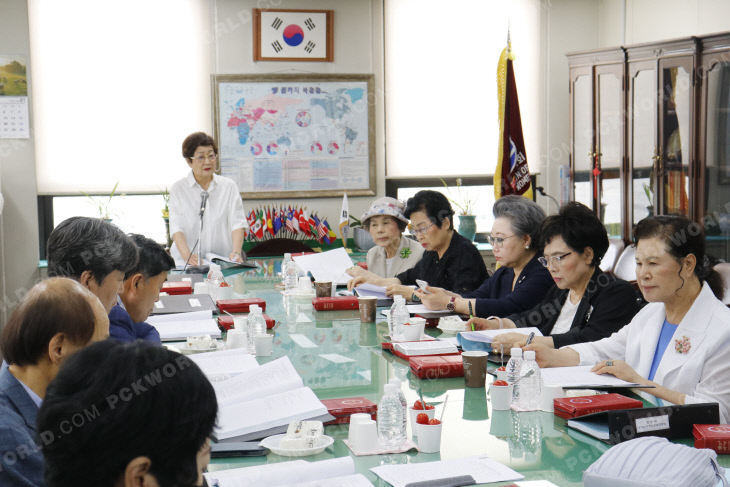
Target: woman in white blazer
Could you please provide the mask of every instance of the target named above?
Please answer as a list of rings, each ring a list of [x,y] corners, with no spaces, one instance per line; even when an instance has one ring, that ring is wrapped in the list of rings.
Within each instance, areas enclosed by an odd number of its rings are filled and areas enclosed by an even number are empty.
[[[572,345],[556,350],[537,344],[528,345],[524,350],[535,350],[540,366],[594,365],[592,370],[599,374],[611,374],[625,381],[655,386],[643,391],[673,404],[719,403],[722,424],[730,421],[730,310],[721,302],[724,292],[724,282],[705,257],[705,239],[700,226],[682,217],[657,216],[641,220],[634,231],[638,284],[648,304],[623,328],[609,337],[595,342]]]
[[[363,228],[369,231],[376,245],[368,251],[367,256],[368,271],[356,266],[347,271],[354,277],[391,278],[414,267],[421,259],[424,252],[423,246],[416,241],[404,236],[403,231],[407,228],[408,220],[403,214],[404,206],[403,202],[389,197],[384,197],[376,200],[365,214],[361,218]]]

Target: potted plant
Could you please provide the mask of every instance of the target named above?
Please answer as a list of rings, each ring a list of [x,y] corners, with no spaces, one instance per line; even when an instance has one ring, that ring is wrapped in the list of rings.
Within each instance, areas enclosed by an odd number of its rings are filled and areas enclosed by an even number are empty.
[[[170,197],[169,192],[166,187],[165,190],[161,192],[164,202],[164,207],[162,210],[162,217],[165,222],[166,232],[167,248],[171,248],[173,242],[170,235],[169,218],[169,203]]]
[[[648,216],[653,216],[654,214],[653,196],[653,192],[650,185],[643,183],[643,188],[648,199],[649,203],[646,207],[648,211]]]
[[[353,240],[358,251],[362,252],[366,252],[376,245],[369,232],[362,227],[362,222],[354,216],[350,215],[352,222],[350,226],[353,230]]]
[[[458,229],[458,233],[468,239],[473,241],[476,235],[476,215],[473,213],[478,197],[471,197],[467,190],[463,196],[461,192],[462,178],[456,178],[456,184],[458,195],[458,201],[450,197],[451,193],[448,184],[441,178],[440,178],[449,193],[448,200],[458,208],[459,224]]]
[[[88,203],[96,207],[99,211],[100,218],[108,222],[112,222],[112,216],[117,216],[109,213],[109,206],[114,196],[119,183],[117,182],[111,192],[108,199],[104,200],[100,198],[96,199],[87,193],[82,191],[81,193],[91,200]]]

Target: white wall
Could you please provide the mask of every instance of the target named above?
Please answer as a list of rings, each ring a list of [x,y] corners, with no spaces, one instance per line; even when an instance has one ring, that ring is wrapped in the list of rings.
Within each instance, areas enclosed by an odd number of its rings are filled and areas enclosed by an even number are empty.
[[[4,325],[11,310],[26,290],[30,288],[39,276],[38,267],[38,227],[34,139],[32,109],[33,104],[32,89],[32,72],[28,66],[28,85],[31,114],[31,139],[0,139],[0,177],[5,204],[2,215],[3,223],[3,237],[5,286],[0,281],[0,326]],[[26,56],[26,60],[30,65],[30,55],[27,0],[3,0],[0,18],[0,48],[3,54],[16,54]]]

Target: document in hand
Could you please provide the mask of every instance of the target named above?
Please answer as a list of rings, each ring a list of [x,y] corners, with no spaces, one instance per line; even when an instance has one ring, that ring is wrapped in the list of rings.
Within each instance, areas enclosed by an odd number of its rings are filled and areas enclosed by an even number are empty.
[[[543,336],[540,330],[534,327],[529,327],[525,328],[521,328],[499,329],[461,332],[457,334],[457,339],[460,345],[466,351],[478,350],[482,351],[486,349],[484,345],[479,345],[479,343],[490,344],[497,335],[508,333],[518,333],[528,336],[534,332],[536,336]],[[487,351],[492,351],[489,346]]]
[[[504,465],[484,455],[469,457],[449,460],[410,464],[381,466],[369,469],[374,473],[394,487],[404,487],[420,482],[429,482],[433,487],[455,485],[469,485],[462,483],[449,483],[449,479],[457,477],[471,476],[476,484],[521,480],[524,476]]]
[[[368,481],[357,483],[332,483],[334,479],[355,476],[355,468],[353,459],[348,456],[316,462],[309,462],[302,460],[295,460],[282,463],[266,464],[257,466],[204,473],[208,485],[217,485],[221,487],[289,487],[301,483],[315,482],[314,485],[339,487],[346,486],[360,487],[373,485]]]
[[[293,256],[293,260],[305,274],[311,272],[315,279],[323,281],[330,281],[337,284],[346,284],[351,278],[345,271],[354,265],[351,259],[344,248],[338,248],[326,252],[297,256]]]

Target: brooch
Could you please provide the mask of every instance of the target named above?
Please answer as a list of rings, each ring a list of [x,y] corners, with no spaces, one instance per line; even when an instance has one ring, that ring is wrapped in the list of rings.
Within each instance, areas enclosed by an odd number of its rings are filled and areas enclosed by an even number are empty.
[[[407,259],[411,254],[411,249],[407,247],[401,249],[400,256],[403,259]]]
[[[681,340],[679,339],[675,339],[675,351],[680,354],[684,354],[688,353],[691,348],[690,340],[687,336],[683,336]]]

